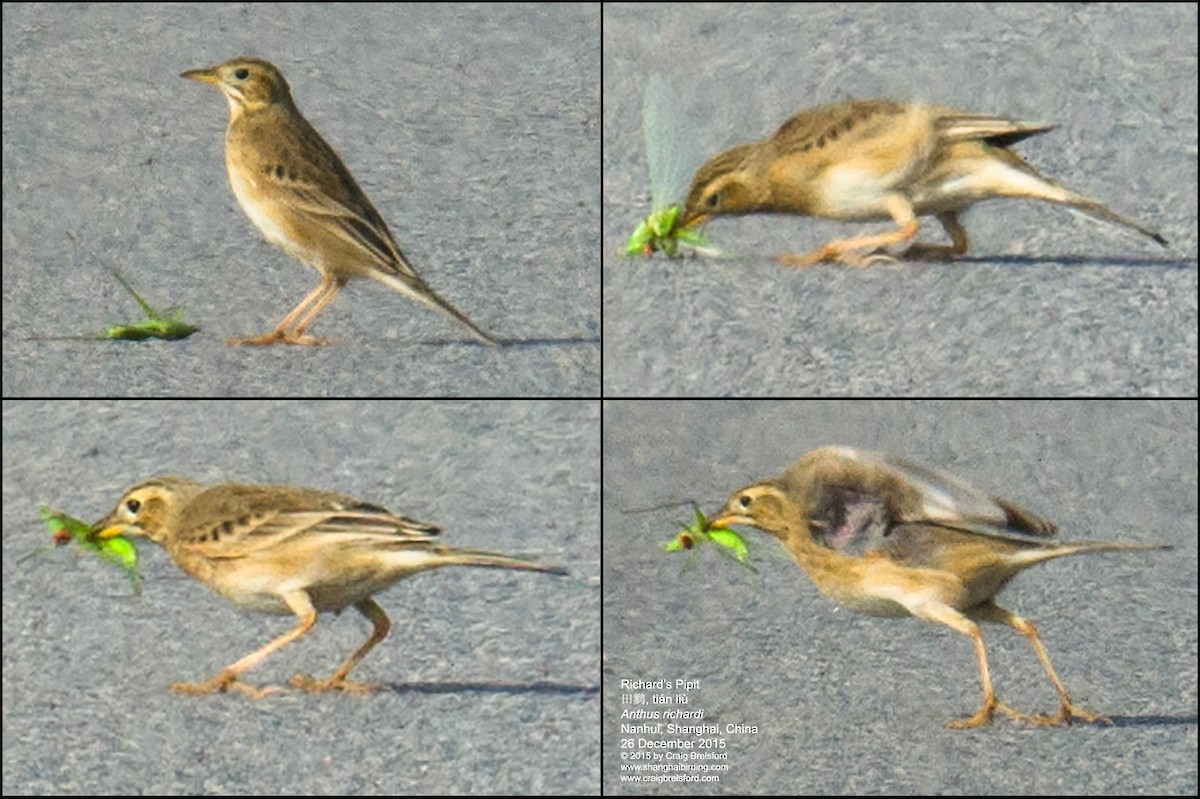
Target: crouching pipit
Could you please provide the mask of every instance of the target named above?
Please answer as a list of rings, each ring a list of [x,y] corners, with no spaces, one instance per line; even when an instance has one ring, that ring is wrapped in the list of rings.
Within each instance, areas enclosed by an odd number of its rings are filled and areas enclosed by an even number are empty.
[[[947,261],[968,252],[969,239],[957,216],[974,203],[993,198],[1027,198],[1065,205],[1095,219],[1131,229],[1166,247],[1166,239],[1155,230],[1047,179],[1009,148],[1017,142],[1053,129],[1054,125],[977,114],[936,106],[876,100],[851,100],[804,110],[785,122],[771,138],[739,146],[713,157],[695,173],[680,226],[689,229],[713,216],[758,213],[784,213],[850,220],[892,219],[897,230],[833,241],[805,255],[783,254],[777,260],[800,267],[832,260],[855,266],[896,260],[882,248],[912,242],[919,230],[918,216],[935,215],[951,239],[951,246],[912,243],[899,257]]]
[[[276,687],[261,688],[242,683],[238,677],[276,651],[306,635],[315,626],[318,612],[339,612],[351,605],[373,624],[372,636],[325,681],[296,676],[291,685],[310,691],[369,691],[372,686],[349,682],[346,675],[390,632],[389,617],[372,596],[402,579],[422,571],[451,565],[522,570],[564,575],[566,570],[486,551],[454,548],[436,543],[438,527],[394,514],[379,506],[336,493],[283,485],[226,484],[210,487],[179,477],[160,477],[127,489],[112,512],[92,527],[101,540],[120,535],[146,537],[163,547],[182,570],[245,610],[282,615],[295,614],[298,626],[234,663],[204,683],[175,683],[175,691],[198,694],[235,689],[260,697],[283,689]]]
[[[352,277],[369,277],[457,318],[481,342],[494,346],[496,342],[458,309],[434,292],[409,264],[384,221],[336,153],[300,113],[293,101],[288,84],[278,69],[262,59],[240,57],[212,67],[182,72],[181,77],[216,85],[226,96],[231,114],[226,136],[226,161],[230,183],[240,205],[268,241],[323,274],[321,283],[269,333],[261,336],[227,340],[233,345],[263,345],[279,343],[310,345],[326,344],[327,340],[305,335],[306,329]]]

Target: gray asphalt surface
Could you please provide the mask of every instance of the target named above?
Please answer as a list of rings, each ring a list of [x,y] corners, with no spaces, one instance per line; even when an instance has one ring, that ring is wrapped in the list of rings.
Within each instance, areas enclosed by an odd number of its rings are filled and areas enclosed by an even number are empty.
[[[604,790],[609,795],[822,795],[1065,794],[1192,795],[1196,788],[1197,419],[1195,403],[864,402],[607,402],[604,417]],[[1172,543],[1174,551],[1068,557],[1022,573],[999,595],[1002,605],[1035,621],[1059,675],[1080,705],[1115,716],[1117,726],[1036,730],[1001,720],[985,730],[955,731],[943,724],[976,711],[982,695],[971,643],[949,630],[913,620],[880,619],[853,614],[820,595],[803,571],[772,541],[753,530],[744,531],[760,572],[754,576],[708,550],[694,560],[660,549],[692,514],[687,506],[628,516],[621,511],[695,498],[710,515],[734,491],[757,479],[780,474],[802,454],[827,443],[895,452],[1006,496],[1058,522],[1064,538]],[[703,708],[707,723],[756,725],[759,733],[726,735],[729,771],[718,785],[622,783],[631,749],[621,748],[620,713],[645,707],[622,703],[621,679],[693,679],[702,682],[687,709]],[[983,627],[996,692],[1019,710],[1046,712],[1056,709],[1055,695],[1028,643],[1013,631],[989,625]]]
[[[404,795],[595,793],[599,783],[599,450],[599,412],[594,402],[286,402],[257,401],[240,403],[5,403],[3,482],[3,794]],[[68,547],[19,564],[16,559],[49,541],[36,509],[43,502],[90,520],[107,513],[124,488],[150,475],[174,472],[206,481],[278,481],[340,490],[440,525],[447,544],[529,555],[567,567],[570,577],[452,568],[415,576],[376,595],[394,623],[391,633],[354,672],[359,679],[391,687],[370,697],[292,694],[255,700],[240,694],[188,697],[169,692],[171,682],[202,680],[292,627],[288,618],[244,613],[184,575],[156,545],[142,544],[143,595],[135,598],[121,573]],[[246,677],[259,683],[281,683],[297,672],[325,675],[365,640],[370,627],[358,614],[323,615],[308,637],[276,653]]]
[[[599,388],[599,288],[596,282],[600,18],[598,5],[433,7],[429,6],[121,5],[55,6],[4,4],[3,396],[195,396],[596,395]],[[494,350],[475,345],[453,320],[372,281],[352,281],[312,328],[338,343],[328,348],[227,348],[224,338],[267,332],[319,282],[318,274],[265,242],[238,206],[226,179],[223,150],[229,110],[219,91],[180,78],[178,73],[245,54],[266,58],[281,68],[303,113],[341,155],[425,280],[506,345]],[[32,340],[28,337],[91,334],[142,314],[105,269],[115,263],[153,305],[183,305],[200,332],[182,343]],[[77,256],[66,233],[72,232],[90,252]]]
[[[606,4],[604,10],[604,383],[607,396],[1052,395],[1193,395],[1197,392],[1196,240],[1196,5],[1014,4],[704,4],[696,5]],[[680,142],[693,172],[709,155],[767,135],[801,108],[850,97],[892,97],[1057,123],[1061,127],[1016,148],[1046,175],[1162,231],[1171,248],[1077,217],[1060,207],[1028,201],[997,201],[974,208],[963,219],[973,241],[970,257],[960,264],[901,264],[860,270],[833,265],[797,270],[776,265],[775,253],[807,251],[833,239],[884,229],[887,225],[769,216],[711,221],[706,234],[736,256],[726,259],[622,258],[623,243],[649,207],[649,184],[640,123],[643,84],[656,71],[673,85],[683,109]],[[945,239],[932,219],[921,234],[935,243]]]

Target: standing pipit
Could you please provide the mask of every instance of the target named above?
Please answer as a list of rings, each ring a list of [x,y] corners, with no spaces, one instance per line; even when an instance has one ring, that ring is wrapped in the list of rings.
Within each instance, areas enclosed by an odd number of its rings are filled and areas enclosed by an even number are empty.
[[[234,688],[259,697],[282,689],[275,687],[261,688],[242,683],[238,677],[276,651],[306,635],[315,625],[318,612],[339,612],[351,605],[373,624],[372,636],[325,681],[298,676],[291,684],[310,691],[367,691],[372,687],[347,681],[346,676],[391,630],[388,616],[372,596],[402,579],[422,571],[451,565],[522,570],[564,575],[566,570],[486,551],[454,548],[435,542],[439,527],[394,514],[379,506],[336,493],[283,485],[223,484],[209,488],[181,477],[160,477],[128,488],[112,512],[92,527],[101,541],[120,535],[146,537],[163,547],[182,570],[247,611],[297,616],[298,626],[230,665],[205,683],[174,683],[174,690],[198,695]]]
[[[480,341],[493,346],[496,342],[458,309],[434,292],[408,263],[384,221],[336,153],[302,115],[293,102],[288,83],[277,68],[263,60],[241,56],[214,67],[185,71],[182,77],[215,85],[227,97],[231,115],[226,135],[226,162],[231,185],[240,205],[268,241],[322,273],[322,283],[299,303],[270,333],[257,337],[228,339],[233,345],[263,345],[279,343],[310,345],[327,344],[327,340],[303,334],[307,328],[352,277],[369,277],[457,318]]]

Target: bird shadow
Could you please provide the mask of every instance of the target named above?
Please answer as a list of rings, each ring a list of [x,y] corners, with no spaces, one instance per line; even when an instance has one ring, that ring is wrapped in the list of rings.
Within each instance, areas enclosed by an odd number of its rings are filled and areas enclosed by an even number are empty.
[[[380,683],[374,686],[377,692],[388,692],[396,694],[463,694],[514,695],[530,694],[537,695],[563,695],[585,697],[598,695],[601,688],[597,685],[567,684],[541,681],[532,683],[474,682],[452,682],[418,683],[410,682]]]
[[[1164,268],[1178,270],[1195,270],[1197,263],[1196,259],[1181,258],[1135,257],[1123,256],[1119,257],[1071,256],[1031,256],[968,256],[956,258],[954,263],[964,264],[999,265],[1022,267],[1055,265],[1066,266],[1079,266]]]
[[[1166,726],[1195,726],[1197,722],[1197,716],[1193,714],[1189,716],[1145,715],[1119,716],[1115,715],[1109,717],[1114,727],[1128,727],[1132,728],[1139,727]],[[1094,726],[1107,726],[1105,725],[1090,725]]]

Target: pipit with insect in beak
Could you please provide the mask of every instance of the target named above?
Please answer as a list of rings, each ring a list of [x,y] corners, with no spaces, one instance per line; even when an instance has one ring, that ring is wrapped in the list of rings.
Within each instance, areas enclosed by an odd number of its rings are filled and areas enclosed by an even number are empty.
[[[958,729],[990,724],[996,711],[1038,726],[1053,726],[1081,721],[1112,724],[1110,719],[1076,706],[1057,675],[1033,623],[996,605],[994,595],[1022,570],[1045,561],[1078,553],[1170,549],[1164,545],[1055,540],[1056,525],[1009,501],[985,493],[957,479],[898,458],[847,447],[825,447],[806,454],[779,479],[762,480],[737,491],[709,522],[710,526],[748,525],[777,537],[822,593],[852,611],[879,616],[914,617],[945,625],[973,640],[985,702],[974,716],[947,725]],[[1025,716],[999,701],[994,693],[978,621],[1009,625],[1030,641],[1060,700],[1059,714]]]
[[[369,692],[374,686],[347,681],[348,674],[390,631],[390,620],[373,595],[418,572],[449,566],[513,569],[565,575],[566,570],[487,551],[454,548],[436,543],[439,527],[394,514],[379,506],[336,493],[284,485],[226,484],[210,487],[181,477],[162,477],[145,481],[126,490],[112,512],[93,526],[100,541],[116,536],[144,537],[162,546],[183,571],[240,607],[250,611],[298,617],[298,626],[225,668],[206,683],[174,683],[173,690],[195,695],[235,689],[259,697],[285,689],[277,686],[257,687],[241,682],[238,677],[276,651],[306,635],[315,626],[318,612],[339,612],[353,605],[374,627],[369,639],[336,669],[330,679],[319,681],[299,674],[291,684],[304,690]]]
[[[1095,219],[1134,230],[1163,246],[1168,244],[1161,234],[1041,175],[1009,147],[1022,140],[1053,129],[1054,125],[965,112],[943,107],[873,100],[853,100],[820,106],[795,114],[769,138],[733,148],[710,159],[694,176],[679,226],[691,229],[713,216],[776,213],[850,220],[892,219],[897,230],[833,241],[805,255],[783,254],[777,259],[786,265],[807,266],[831,260],[856,267],[897,260],[883,248],[911,242],[919,231],[918,216],[935,215],[951,239],[951,246],[913,243],[898,256],[907,259],[949,260],[966,254],[970,239],[957,217],[971,205],[992,198],[1026,198],[1064,205]]]
[[[225,95],[231,112],[226,137],[226,162],[229,179],[240,206],[268,241],[321,273],[323,281],[270,332],[262,336],[228,339],[230,345],[304,344],[317,346],[328,341],[304,334],[306,330],[351,278],[368,277],[450,315],[464,325],[478,341],[495,346],[495,340],[449,302],[435,293],[410,265],[384,221],[337,154],[295,106],[287,82],[275,66],[258,58],[240,57],[212,67],[185,71],[181,77],[215,85]]]

